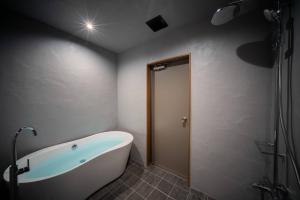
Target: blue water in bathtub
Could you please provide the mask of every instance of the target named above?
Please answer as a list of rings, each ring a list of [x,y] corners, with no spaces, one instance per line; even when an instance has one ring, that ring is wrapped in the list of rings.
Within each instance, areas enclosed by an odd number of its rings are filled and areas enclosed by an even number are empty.
[[[30,171],[26,173],[19,175],[19,181],[30,179],[40,178],[44,177],[51,176],[62,173],[71,169],[87,161],[109,149],[123,142],[125,140],[119,136],[107,136],[107,137],[92,141],[85,144],[78,144],[76,148],[72,149],[71,147],[65,150],[60,151],[56,154],[44,159],[43,161],[30,167]],[[76,144],[76,142],[73,143]]]

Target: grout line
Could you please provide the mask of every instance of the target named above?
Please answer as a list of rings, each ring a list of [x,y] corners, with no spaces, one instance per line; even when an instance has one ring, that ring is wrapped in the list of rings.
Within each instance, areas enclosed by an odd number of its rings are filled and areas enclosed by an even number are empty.
[[[184,180],[184,178],[173,173],[174,172],[167,171],[167,170],[155,165],[152,165],[156,168],[158,168],[168,174],[170,174],[180,179]]]
[[[132,190],[127,196],[124,200],[128,199],[130,195],[134,194],[132,193],[137,193],[141,198],[145,200],[152,194],[155,189],[162,193],[168,198],[175,200],[174,198],[169,195],[174,189],[176,187],[178,187],[184,191],[188,192],[186,199],[187,200],[190,194],[190,187],[188,191],[187,191],[182,188],[178,186],[176,186],[176,183],[180,180],[178,179],[184,180],[180,177],[179,177],[176,175],[167,171],[156,166],[153,166],[160,169],[166,173],[161,176],[162,177],[159,176],[151,170],[148,169],[137,165],[138,164],[132,163],[132,165],[134,165],[139,168],[144,170],[149,173],[146,177],[142,178],[137,175],[133,172],[129,170],[126,171],[131,175],[129,176],[134,176],[138,178],[141,182],[133,188],[131,187],[120,178],[119,181],[126,186]],[[144,198],[136,189],[139,188],[142,183],[146,183],[148,185],[152,188],[153,188],[151,192]],[[168,194],[164,192],[158,188],[159,185],[163,180],[170,184],[171,185],[171,189],[169,193],[169,194]],[[157,184],[153,185],[149,184],[145,179],[150,175],[152,175],[159,178],[160,179]],[[170,174],[176,177],[177,177],[176,181],[173,183],[165,179],[166,174]],[[114,196],[114,194],[109,189],[109,193]]]
[[[174,189],[174,185],[173,185],[169,193],[170,194],[171,194]],[[172,198],[173,198],[174,197],[172,197]],[[171,197],[171,196],[170,196],[170,197]]]
[[[131,187],[122,180],[121,180],[123,184],[132,190],[125,199],[125,200],[128,199],[131,194],[136,193],[137,193],[140,197],[142,195],[139,195],[140,194],[136,191],[137,190]],[[140,187],[138,186],[142,184],[140,183],[135,187]],[[131,173],[132,175],[137,176],[135,174]],[[141,180],[140,177],[139,180]],[[143,196],[142,198],[144,199]]]
[[[152,191],[144,198],[146,199],[152,194],[155,189],[156,188],[152,189]]]
[[[155,189],[159,191],[165,195],[166,195],[168,199],[169,198],[174,199],[174,198],[170,196],[171,193],[179,179],[183,180],[182,179],[182,178],[177,176],[174,174],[167,171],[156,166],[153,166],[158,168],[165,172],[166,174],[165,174],[160,178],[160,180],[156,186],[154,186],[150,184],[146,181],[141,178],[142,181],[147,182],[145,183],[151,186]],[[167,193],[166,193],[161,190],[157,187],[162,181],[163,180],[170,184],[171,185],[171,189],[168,195]],[[170,174],[178,178],[176,179],[175,183],[171,183],[171,182],[165,179],[165,177],[166,175],[167,174]],[[149,170],[149,174],[150,173],[155,176],[160,177],[156,175],[156,174]],[[147,197],[148,198],[154,190],[152,192],[151,191]],[[188,193],[186,198],[187,198],[189,194],[189,190]],[[183,187],[182,189],[183,191],[187,191],[185,190],[183,190]]]
[[[187,191],[182,188],[181,187],[176,185],[177,181],[178,183],[178,179],[174,182],[176,183],[171,183],[171,182],[163,178],[161,178],[161,179],[157,185],[157,186],[153,186],[145,181],[147,184],[153,187],[167,196],[167,198],[169,198],[174,199],[174,198],[170,196],[170,195],[174,189],[176,187],[177,187],[186,192],[187,192],[186,200],[187,200],[190,193],[190,190]],[[157,187],[162,181],[163,180],[170,184],[171,185],[171,189],[168,195],[167,193],[166,193],[161,190]],[[156,176],[158,175],[153,174]]]
[[[154,188],[147,196],[146,198],[148,198],[155,189],[159,191],[165,195],[168,197],[166,198],[170,197],[168,198],[175,199],[168,194],[164,192],[157,187],[160,183],[160,182],[165,179],[161,178],[157,185],[155,186],[152,185],[145,181],[146,180],[141,179],[141,180],[153,188]],[[169,193],[171,193],[171,192],[173,188],[173,184],[172,187]]]

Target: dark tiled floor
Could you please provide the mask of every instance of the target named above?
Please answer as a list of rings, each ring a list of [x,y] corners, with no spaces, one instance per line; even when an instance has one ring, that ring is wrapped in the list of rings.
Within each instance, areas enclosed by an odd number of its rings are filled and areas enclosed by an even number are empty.
[[[88,198],[88,200],[214,200],[207,196],[202,193],[195,190],[189,188],[185,180],[177,176],[158,167],[152,166],[145,168],[135,163],[131,162],[128,166],[123,175],[119,178],[101,189]]]

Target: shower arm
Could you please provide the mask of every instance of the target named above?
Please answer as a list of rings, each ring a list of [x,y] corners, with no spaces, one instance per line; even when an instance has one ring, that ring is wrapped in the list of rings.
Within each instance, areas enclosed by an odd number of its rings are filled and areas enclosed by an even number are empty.
[[[238,5],[244,2],[242,1],[244,0],[239,0],[237,1],[231,2],[228,4],[229,6],[234,5]]]

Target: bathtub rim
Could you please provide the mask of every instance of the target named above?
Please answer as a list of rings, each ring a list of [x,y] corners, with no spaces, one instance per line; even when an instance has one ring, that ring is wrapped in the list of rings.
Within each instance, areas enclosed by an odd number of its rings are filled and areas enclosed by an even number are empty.
[[[43,148],[26,155],[18,159],[18,161],[29,159],[34,156],[36,156],[45,153],[45,151],[49,151],[57,149],[59,149],[59,147],[71,144],[73,144],[77,141],[84,140],[84,139],[102,136],[105,134],[121,133],[127,136],[125,140],[119,144],[113,147],[108,149],[97,155],[92,157],[85,162],[84,163],[80,163],[77,165],[69,169],[51,176],[45,176],[38,178],[31,178],[25,179],[21,181],[18,181],[18,184],[23,184],[41,181],[57,177],[58,176],[69,172],[75,169],[84,165],[102,155],[104,155],[108,153],[117,149],[119,149],[128,145],[132,143],[134,138],[133,137],[129,132],[121,131],[106,131],[104,132],[96,133],[85,137],[59,144]],[[6,183],[10,183],[9,176],[9,169],[11,165],[9,165],[5,170],[3,173],[3,178]]]

